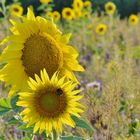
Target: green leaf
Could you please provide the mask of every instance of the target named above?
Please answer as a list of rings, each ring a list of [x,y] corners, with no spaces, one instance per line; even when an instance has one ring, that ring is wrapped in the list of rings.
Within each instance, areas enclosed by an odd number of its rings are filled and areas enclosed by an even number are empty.
[[[8,120],[8,124],[13,125],[18,125],[16,124],[22,125],[22,121],[18,118],[16,117],[12,117],[12,118]]]
[[[0,136],[0,140],[5,140],[4,136]]]
[[[28,127],[27,129],[26,124],[24,124],[20,126],[19,125],[18,130],[24,131],[28,133],[32,133],[33,132],[33,128],[32,127]]]
[[[16,103],[18,100],[18,96],[19,95],[15,96],[11,99],[11,104],[13,111],[15,111],[17,113],[21,111],[22,109],[22,107],[17,106]]]
[[[89,130],[87,131],[92,131],[93,133],[93,129],[91,125],[84,120],[79,118],[75,116],[72,116],[72,119],[75,121],[76,125],[76,126]]]
[[[61,135],[60,140],[85,140],[83,138],[76,136],[62,136]]]
[[[123,100],[121,102],[121,106],[119,110],[119,112],[121,112],[127,109],[128,105],[127,107],[127,102]]]
[[[43,10],[45,9],[46,5],[40,5],[37,9],[38,11]]]
[[[30,140],[30,138],[29,137],[25,137],[20,140]]]
[[[0,115],[2,115],[6,113],[11,110],[10,100],[9,96],[8,98],[1,98],[0,101]]]
[[[140,59],[140,46],[136,47],[134,47],[132,48],[133,56],[134,59]]]
[[[0,101],[0,106],[2,106],[6,108],[11,108],[10,102],[10,98],[8,97],[6,98],[1,98]]]
[[[14,117],[12,118],[9,120],[8,119],[8,124],[13,125],[18,124],[18,119],[17,121]]]
[[[3,13],[1,6],[0,8],[0,13]]]

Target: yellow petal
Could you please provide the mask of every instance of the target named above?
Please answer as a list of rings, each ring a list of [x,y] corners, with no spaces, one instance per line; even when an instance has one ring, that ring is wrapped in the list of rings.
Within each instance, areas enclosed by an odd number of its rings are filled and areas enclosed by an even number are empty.
[[[45,68],[44,67],[43,72],[44,76],[47,83],[49,81],[49,77],[47,73]]]
[[[65,114],[64,116],[63,114],[62,121],[63,122],[72,127],[75,127],[75,123],[74,122],[71,118],[69,114]]]
[[[27,18],[29,20],[35,20],[35,17],[33,11],[29,8],[28,7]]]
[[[35,126],[33,132],[34,133],[35,133],[39,130],[40,126],[40,122],[39,120],[36,124],[35,122]]]
[[[51,133],[52,129],[52,123],[49,119],[46,123],[46,132],[47,136]]]
[[[60,41],[60,42],[64,42],[62,43],[67,44],[68,43],[70,38],[72,34],[70,33],[68,34],[62,35]]]

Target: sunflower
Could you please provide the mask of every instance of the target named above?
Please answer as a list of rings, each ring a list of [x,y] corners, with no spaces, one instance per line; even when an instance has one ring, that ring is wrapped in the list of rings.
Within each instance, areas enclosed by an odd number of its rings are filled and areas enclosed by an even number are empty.
[[[51,2],[53,0],[41,0],[39,1],[43,4],[47,4]]]
[[[112,2],[107,2],[105,5],[105,9],[106,13],[110,15],[114,14],[114,13],[116,9],[116,5]]]
[[[90,12],[88,11],[84,11],[82,15],[83,17],[88,18],[90,17]]]
[[[30,87],[30,92],[23,92],[19,93],[19,100],[17,103],[18,106],[20,106],[24,107],[24,109],[21,113],[21,115],[25,117],[23,117],[23,121],[28,124],[27,125],[28,127],[34,124],[35,125],[34,129],[34,133],[38,131],[41,133],[45,130],[47,137],[51,132],[53,128],[57,133],[62,133],[62,124],[66,124],[72,127],[75,127],[75,124],[71,117],[71,115],[76,115],[74,116],[80,117],[79,113],[83,112],[82,108],[84,107],[79,103],[77,102],[84,96],[76,94],[80,92],[80,90],[72,90],[75,88],[76,84],[71,82],[72,81],[63,82],[65,81],[65,77],[60,78],[59,80],[57,71],[50,80],[49,76],[44,68],[42,72],[41,70],[41,78],[39,78],[36,74],[35,77],[36,81],[31,78],[28,82],[28,83]]]
[[[75,17],[73,9],[67,7],[63,9],[62,12],[62,17],[66,20],[71,20]]]
[[[63,35],[57,28],[55,24],[51,21],[45,19],[41,17],[35,17],[33,13],[30,9],[28,9],[27,18],[22,18],[23,22],[13,21],[12,19],[11,24],[12,22],[13,26],[11,29],[12,33],[12,35],[8,36],[1,44],[1,45],[7,43],[5,42],[9,42],[9,44],[4,50],[0,58],[0,61],[5,64],[6,62],[6,64],[0,71],[0,79],[8,84],[12,86],[10,94],[18,90],[25,91],[27,90],[27,81],[29,76],[33,77],[35,73],[39,74],[41,69],[45,68],[46,69],[49,76],[50,77],[52,76],[55,71],[59,70],[59,75],[61,76],[65,75],[69,78],[76,81],[76,77],[74,76],[73,71],[84,71],[83,67],[79,65],[77,60],[78,54],[76,50],[72,47],[68,45],[69,39],[71,35],[67,34]]]
[[[53,18],[53,12],[49,11],[46,13],[47,18],[48,17]]]
[[[107,27],[105,24],[100,24],[98,25],[97,25],[96,29],[96,33],[100,35],[104,35],[106,33]]]
[[[75,15],[74,19],[76,19],[82,17],[82,11],[77,9],[74,9],[74,15]]]
[[[137,15],[132,14],[132,15],[129,16],[129,24],[132,25],[137,25],[139,20]]]
[[[73,8],[76,9],[82,10],[83,8],[83,1],[81,0],[74,0],[73,3]]]
[[[89,0],[86,0],[84,3],[84,7],[87,8],[91,8],[92,4]]]
[[[61,16],[59,12],[57,11],[53,11],[52,16],[53,16],[53,20],[56,22],[60,20]]]
[[[18,4],[13,4],[12,6],[11,4],[10,11],[10,15],[15,16],[13,17],[18,17],[22,15],[23,14],[23,10],[22,6],[21,6]]]

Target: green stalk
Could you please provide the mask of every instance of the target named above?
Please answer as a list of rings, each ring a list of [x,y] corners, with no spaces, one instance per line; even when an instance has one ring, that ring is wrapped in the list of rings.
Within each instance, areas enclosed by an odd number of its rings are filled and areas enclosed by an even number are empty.
[[[55,130],[53,130],[52,133],[52,140],[58,140],[58,136]]]

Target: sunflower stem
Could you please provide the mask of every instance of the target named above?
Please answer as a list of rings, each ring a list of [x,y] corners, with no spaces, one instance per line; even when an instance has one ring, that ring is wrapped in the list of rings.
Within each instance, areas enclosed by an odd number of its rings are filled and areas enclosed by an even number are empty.
[[[58,136],[55,130],[53,130],[52,133],[52,140],[58,140]]]
[[[35,135],[33,135],[32,140],[34,140],[35,139]]]

